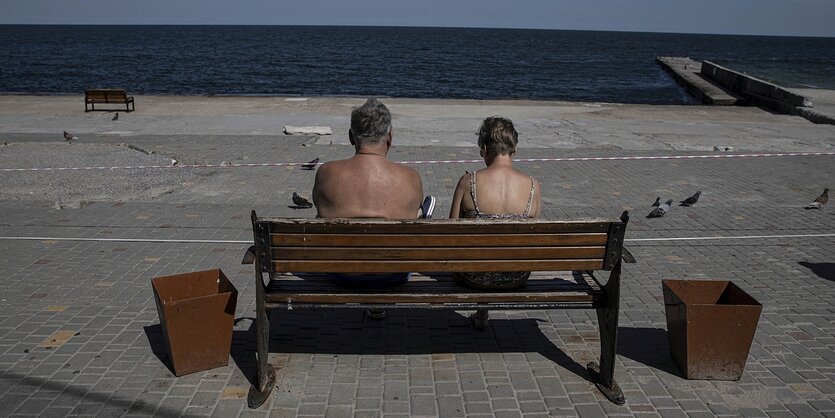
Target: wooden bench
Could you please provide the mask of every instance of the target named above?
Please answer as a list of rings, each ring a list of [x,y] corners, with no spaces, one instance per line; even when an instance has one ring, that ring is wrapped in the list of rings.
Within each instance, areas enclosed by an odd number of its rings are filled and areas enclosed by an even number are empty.
[[[267,361],[270,326],[269,309],[341,308],[428,309],[474,310],[479,309],[513,310],[518,309],[596,309],[601,345],[599,363],[589,363],[587,367],[591,379],[607,398],[620,406],[626,400],[614,377],[617,341],[622,247],[629,214],[625,211],[619,219],[550,220],[486,220],[464,219],[419,220],[343,219],[292,219],[259,217],[252,211],[256,288],[256,335],[257,375],[248,397],[249,407],[256,408],[268,398],[275,384],[275,370]],[[448,273],[469,271],[535,271],[523,289],[509,291],[478,291],[457,285]],[[382,273],[418,271],[406,284],[386,289],[363,290],[349,289],[335,285],[324,273]],[[555,278],[554,271],[573,271],[565,279]],[[594,271],[608,271],[608,278],[603,284]]]
[[[128,112],[135,110],[134,98],[131,96],[127,96],[125,90],[119,89],[87,89],[85,92],[85,112],[93,111],[97,110],[95,107],[96,104],[124,104],[126,107],[125,111]],[[99,110],[113,110],[111,109],[98,109]]]

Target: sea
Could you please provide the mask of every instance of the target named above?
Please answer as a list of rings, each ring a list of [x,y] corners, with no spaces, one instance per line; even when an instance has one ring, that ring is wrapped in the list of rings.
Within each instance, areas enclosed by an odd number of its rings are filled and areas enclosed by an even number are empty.
[[[688,104],[696,101],[655,63],[655,56],[682,56],[711,61],[787,87],[835,89],[835,38],[754,36],[554,30],[402,27],[268,26],[160,26],[0,25],[0,94],[81,94],[85,88],[123,88],[133,95],[245,95],[393,97],[471,99],[518,99],[657,104]]]

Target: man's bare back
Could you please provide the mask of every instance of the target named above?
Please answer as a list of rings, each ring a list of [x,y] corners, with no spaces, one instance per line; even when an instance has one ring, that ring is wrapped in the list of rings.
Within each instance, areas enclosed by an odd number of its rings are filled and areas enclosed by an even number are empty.
[[[349,218],[362,217],[397,218],[402,219],[415,218],[422,199],[422,184],[419,174],[413,169],[389,161],[384,154],[366,153],[359,152],[350,159],[329,162],[321,166],[317,172],[313,194],[313,200],[320,218],[345,217]]]

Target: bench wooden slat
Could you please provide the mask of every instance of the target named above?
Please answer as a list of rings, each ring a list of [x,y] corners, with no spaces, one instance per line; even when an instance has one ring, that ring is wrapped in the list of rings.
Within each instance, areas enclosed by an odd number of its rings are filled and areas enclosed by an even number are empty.
[[[503,271],[580,270],[598,270],[603,268],[603,259],[576,259],[574,260],[493,260],[459,261],[436,260],[428,261],[388,261],[376,260],[372,263],[365,260],[333,260],[293,261],[273,260],[274,270],[280,272],[330,272],[337,271],[347,273],[387,273],[419,271],[424,272],[447,272],[451,271],[466,272]]]
[[[595,246],[606,245],[607,234],[603,233],[569,234],[558,234],[478,235],[463,234],[449,235],[436,235],[380,234],[348,235],[326,234],[305,235],[299,234],[271,234],[271,242],[273,246],[287,246],[310,247],[315,246],[368,247],[459,247],[463,245],[492,247],[499,246],[572,246],[590,245]]]
[[[552,291],[570,286],[577,286],[593,290],[600,290],[600,285],[592,275],[581,271],[532,271],[524,288],[532,291],[545,290]],[[280,289],[296,285],[329,287],[329,291],[339,293],[347,289],[335,284],[331,276],[326,273],[276,273],[271,276],[270,290]],[[416,282],[418,289],[433,287],[443,288],[445,293],[454,293],[466,289],[456,283],[452,274],[447,272],[433,272],[429,274],[414,272],[409,279],[409,286]],[[374,289],[374,292],[381,292],[396,291],[397,287],[392,288]]]
[[[86,99],[89,101],[106,101],[108,96],[106,93],[102,92],[88,92],[86,95]]]
[[[561,292],[549,293],[544,292],[535,294],[527,293],[503,293],[459,294],[454,295],[444,294],[416,294],[412,293],[394,294],[368,294],[364,293],[346,294],[291,293],[270,293],[265,301],[273,303],[290,301],[294,304],[307,303],[315,304],[320,303],[337,303],[344,304],[348,303],[365,304],[396,304],[400,303],[421,304],[489,303],[552,302],[593,302],[593,297],[585,292]]]
[[[272,247],[272,259],[291,260],[442,260],[454,260],[537,259],[579,259],[602,258],[605,254],[605,246],[589,246],[587,247],[499,247],[495,248],[483,247],[475,247],[423,248],[403,249],[379,247],[369,247],[360,249],[335,247]]]
[[[371,230],[375,234],[411,234],[417,232],[424,234],[507,234],[551,234],[564,232],[581,233],[590,232],[607,233],[612,219],[597,219],[562,221],[535,219],[515,220],[456,219],[422,220],[400,220],[396,221],[376,219],[293,219],[276,218],[270,221],[271,234],[368,234]]]
[[[601,289],[592,277],[586,274],[579,274],[566,277],[567,272],[533,272],[524,288],[511,291],[488,291],[471,289],[458,285],[450,274],[427,275],[419,273],[413,274],[408,283],[401,286],[376,289],[358,290],[341,286],[326,274],[307,274],[299,275],[287,274],[281,275],[270,282],[266,300],[271,303],[285,303],[290,300],[294,303],[326,304],[332,303],[404,304],[483,303],[562,302],[591,302]]]

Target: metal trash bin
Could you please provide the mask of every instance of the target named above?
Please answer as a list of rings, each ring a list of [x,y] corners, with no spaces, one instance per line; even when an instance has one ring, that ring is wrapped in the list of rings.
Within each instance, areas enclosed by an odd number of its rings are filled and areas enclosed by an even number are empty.
[[[728,380],[740,380],[756,329],[762,306],[759,302],[728,280],[662,280],[668,335],[672,357],[681,369],[687,379]]]
[[[153,290],[163,335],[175,375],[179,376],[227,365],[230,353],[237,298],[237,290],[220,269],[152,278]]]

